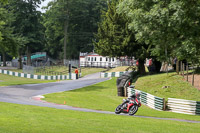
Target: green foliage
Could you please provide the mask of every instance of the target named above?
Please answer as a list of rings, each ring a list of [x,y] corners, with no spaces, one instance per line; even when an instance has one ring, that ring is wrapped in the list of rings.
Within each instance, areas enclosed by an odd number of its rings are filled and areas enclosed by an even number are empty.
[[[14,27],[12,25],[13,20],[14,22],[14,17],[13,13],[9,11],[6,7],[7,6],[0,3],[0,33],[0,53],[3,54],[4,57],[6,52],[8,54],[14,56],[18,55],[17,54],[16,49],[17,49],[17,45],[15,45],[15,41],[16,39],[13,33],[13,29]]]
[[[5,23],[3,20],[0,20],[0,40],[4,39],[2,37],[2,32],[1,32],[3,28],[2,28]],[[2,9],[0,9],[0,10],[4,10]]]
[[[108,9],[107,11],[102,13],[102,20],[100,24],[99,22],[99,27],[98,32],[96,36],[98,42],[95,43],[95,50],[100,54],[106,56],[113,56],[117,57],[124,56],[133,57],[133,56],[137,59],[139,59],[139,70],[141,74],[145,73],[144,65],[144,61],[149,55],[150,50],[151,46],[144,42],[140,42],[136,40],[135,36],[136,32],[134,30],[130,29],[129,28],[130,19],[126,16],[126,12],[121,13],[117,12],[117,7],[119,3],[119,0],[113,0],[109,2],[108,3]]]
[[[15,19],[13,23],[12,24],[14,27],[14,34],[16,34],[17,38],[16,42],[19,46],[19,54],[25,54],[26,48],[27,45],[29,48],[29,52],[34,53],[32,52],[41,51],[39,50],[43,49],[44,39],[44,28],[41,23],[41,13],[38,11],[36,9],[42,0],[32,0],[28,1],[20,0],[10,0],[8,6],[9,10],[11,10],[15,15]]]
[[[5,3],[7,3],[8,0],[0,0],[0,2]]]
[[[118,8],[118,12],[123,13],[130,19],[129,28],[136,31],[136,39],[142,42],[145,42],[149,44],[153,45],[153,49],[151,49],[151,54],[158,57],[158,59],[162,61],[166,60],[170,57],[178,57],[178,59],[196,60],[196,55],[199,55],[199,35],[197,32],[200,30],[200,26],[198,18],[200,17],[199,10],[200,5],[199,1],[177,1],[171,0],[167,1],[147,0],[143,1],[137,0],[124,0],[119,4]]]
[[[67,58],[78,58],[79,56],[79,52],[91,52],[93,48],[92,39],[93,41],[93,33],[97,32],[97,22],[99,21],[100,11],[100,10],[105,8],[106,2],[106,0],[75,0],[77,1],[69,0],[59,0],[54,2],[50,2],[46,8],[48,9],[45,14],[43,14],[44,21],[43,22],[46,29],[45,33],[46,37],[47,43],[45,47],[46,51],[49,51],[49,55],[54,58],[59,58],[59,59],[63,58],[63,54],[64,30],[65,25],[67,28],[67,49],[66,47],[67,53]],[[59,51],[61,52],[56,52]]]
[[[2,37],[3,26],[5,25],[5,21],[4,23],[5,19],[4,21],[5,17],[3,17],[4,13],[3,13],[5,9],[4,8],[0,8],[0,42],[3,38]]]
[[[116,7],[119,2],[117,1],[119,0],[113,0],[110,2],[108,2],[108,9],[106,12],[102,12],[102,20],[100,24],[99,22],[98,32],[96,35],[97,41],[99,41],[95,43],[95,51],[100,54],[102,55],[109,56],[118,56],[116,57],[123,56],[133,56],[134,46],[136,42],[135,43],[134,33],[129,30],[128,29],[128,20],[125,16],[124,14],[120,14],[116,12]]]

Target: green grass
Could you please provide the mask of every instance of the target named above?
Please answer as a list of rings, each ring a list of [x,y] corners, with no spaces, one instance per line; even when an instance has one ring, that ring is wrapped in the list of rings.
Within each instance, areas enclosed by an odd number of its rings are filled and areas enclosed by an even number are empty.
[[[113,68],[106,72],[121,72],[126,71],[127,68],[129,68],[129,66],[118,66],[120,67]]]
[[[40,80],[32,79],[17,77],[9,75],[1,74],[0,75],[0,86],[9,86],[16,85],[31,84],[46,83],[50,82],[54,82],[57,80]]]
[[[33,74],[38,75],[48,75],[46,76],[55,75],[60,75],[61,72],[63,76],[64,75],[67,75],[68,73],[68,67],[62,66],[52,66],[50,67],[45,67],[45,70],[44,68],[43,70],[41,66],[41,71],[37,72],[35,71],[37,70],[33,71],[36,73]],[[23,73],[23,70],[21,69],[10,69],[12,70],[8,70],[11,71]],[[39,68],[38,69],[39,71]]]
[[[49,94],[45,95],[45,100],[50,102],[62,104],[66,101],[66,104],[72,106],[77,107],[94,109],[99,110],[111,111],[114,112],[114,111],[117,106],[117,105],[121,104],[123,98],[117,96],[116,79],[117,78],[112,78],[114,79],[100,83],[90,86],[75,90],[64,92]],[[200,121],[200,116],[195,116],[175,113],[163,111],[158,111],[147,107],[143,105],[144,106],[141,106],[136,114],[136,115],[149,116],[155,117],[172,118],[183,119],[192,120],[196,120]]]
[[[73,111],[57,109],[42,107],[5,103],[0,102],[0,133],[110,133],[114,132],[119,133],[161,133],[159,132],[166,133],[196,133],[200,132],[200,124],[192,123],[180,122],[164,120],[147,119],[143,118],[138,118],[127,116],[114,115],[93,113]]]
[[[18,72],[23,73],[23,70],[21,69],[8,69],[8,71]]]
[[[41,80],[31,79],[18,77],[4,74],[0,74],[0,86],[9,86],[16,85],[31,84],[36,84],[43,83],[54,82],[57,80]],[[83,76],[94,73],[99,72],[107,69],[101,68],[83,68],[82,71],[82,76]],[[21,72],[23,71],[19,69],[15,69],[13,70],[9,70],[12,71],[17,72]],[[38,74],[37,72],[36,74]]]
[[[126,71],[128,69],[128,70],[132,70],[132,68],[135,68],[137,70],[137,67],[136,66],[119,66],[120,67],[113,68],[109,70],[107,72],[123,72]],[[145,71],[148,72],[148,68],[145,66]],[[129,68],[129,69],[128,68]]]
[[[199,91],[187,82],[183,80],[183,77],[179,75],[176,75],[176,73],[169,73],[168,75],[165,73],[162,74],[150,75],[148,76],[140,77],[137,81],[135,85],[137,90],[138,89],[147,92],[156,96],[162,97],[165,98],[177,98],[191,100],[200,101],[200,91]],[[163,86],[169,86],[168,88],[164,88]]]
[[[87,75],[99,72],[107,70],[108,69],[102,68],[81,68],[81,75],[82,77]]]
[[[104,68],[81,68],[81,75],[82,77],[87,75],[103,71],[108,70]],[[56,72],[60,73],[58,72],[65,72],[62,74],[68,74],[68,68],[64,67],[59,67],[53,66],[55,67],[46,67],[47,72],[48,71]],[[43,75],[41,74],[46,75],[53,75],[51,74],[50,74],[42,72],[38,72],[34,74],[37,75]],[[9,71],[13,71],[16,72],[21,72],[22,74],[23,70],[21,69],[13,69]],[[74,70],[76,69],[72,69],[72,72],[76,71]],[[80,73],[80,68],[79,71]]]

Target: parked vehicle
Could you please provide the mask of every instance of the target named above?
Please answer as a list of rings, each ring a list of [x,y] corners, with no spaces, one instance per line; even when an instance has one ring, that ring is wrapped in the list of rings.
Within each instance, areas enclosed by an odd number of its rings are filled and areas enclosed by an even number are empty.
[[[118,108],[115,109],[115,113],[117,114],[124,113],[129,113],[129,115],[134,115],[138,110],[138,109],[141,105],[140,99],[139,96],[140,98],[140,93],[136,93],[136,95],[129,96],[131,97],[127,99],[123,99],[123,103],[116,107]]]

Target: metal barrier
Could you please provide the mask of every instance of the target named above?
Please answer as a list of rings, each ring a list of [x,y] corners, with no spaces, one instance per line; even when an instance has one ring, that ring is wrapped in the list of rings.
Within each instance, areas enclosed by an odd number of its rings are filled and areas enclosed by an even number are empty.
[[[127,72],[125,71],[123,72],[115,72],[105,73],[101,72],[101,78],[110,77],[119,77],[125,73]]]
[[[169,109],[173,112],[186,114],[199,115],[200,115],[200,102],[198,101],[186,100],[182,99],[168,98],[168,104],[167,102],[168,109]]]
[[[16,72],[5,70],[0,69],[0,73],[9,75],[19,77],[34,79],[49,80],[63,80],[72,79],[76,79],[76,75],[75,73],[71,73],[68,75],[57,75],[51,76],[41,75],[37,75],[22,73]]]
[[[157,110],[165,110],[165,98],[161,98],[150,94],[139,90],[134,89],[134,86],[130,86],[129,88],[128,86],[128,97],[129,97],[137,92],[140,92],[141,94],[140,99],[141,97],[141,103],[150,107]]]

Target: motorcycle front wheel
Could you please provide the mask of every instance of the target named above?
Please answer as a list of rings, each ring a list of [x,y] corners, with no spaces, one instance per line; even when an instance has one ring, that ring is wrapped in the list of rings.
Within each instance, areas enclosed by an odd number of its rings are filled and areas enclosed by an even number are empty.
[[[129,113],[129,115],[134,115],[138,110],[138,106],[134,105],[130,108]]]
[[[115,110],[115,113],[118,114],[122,113],[121,112],[121,109],[122,105],[120,105],[118,106],[117,107]]]

